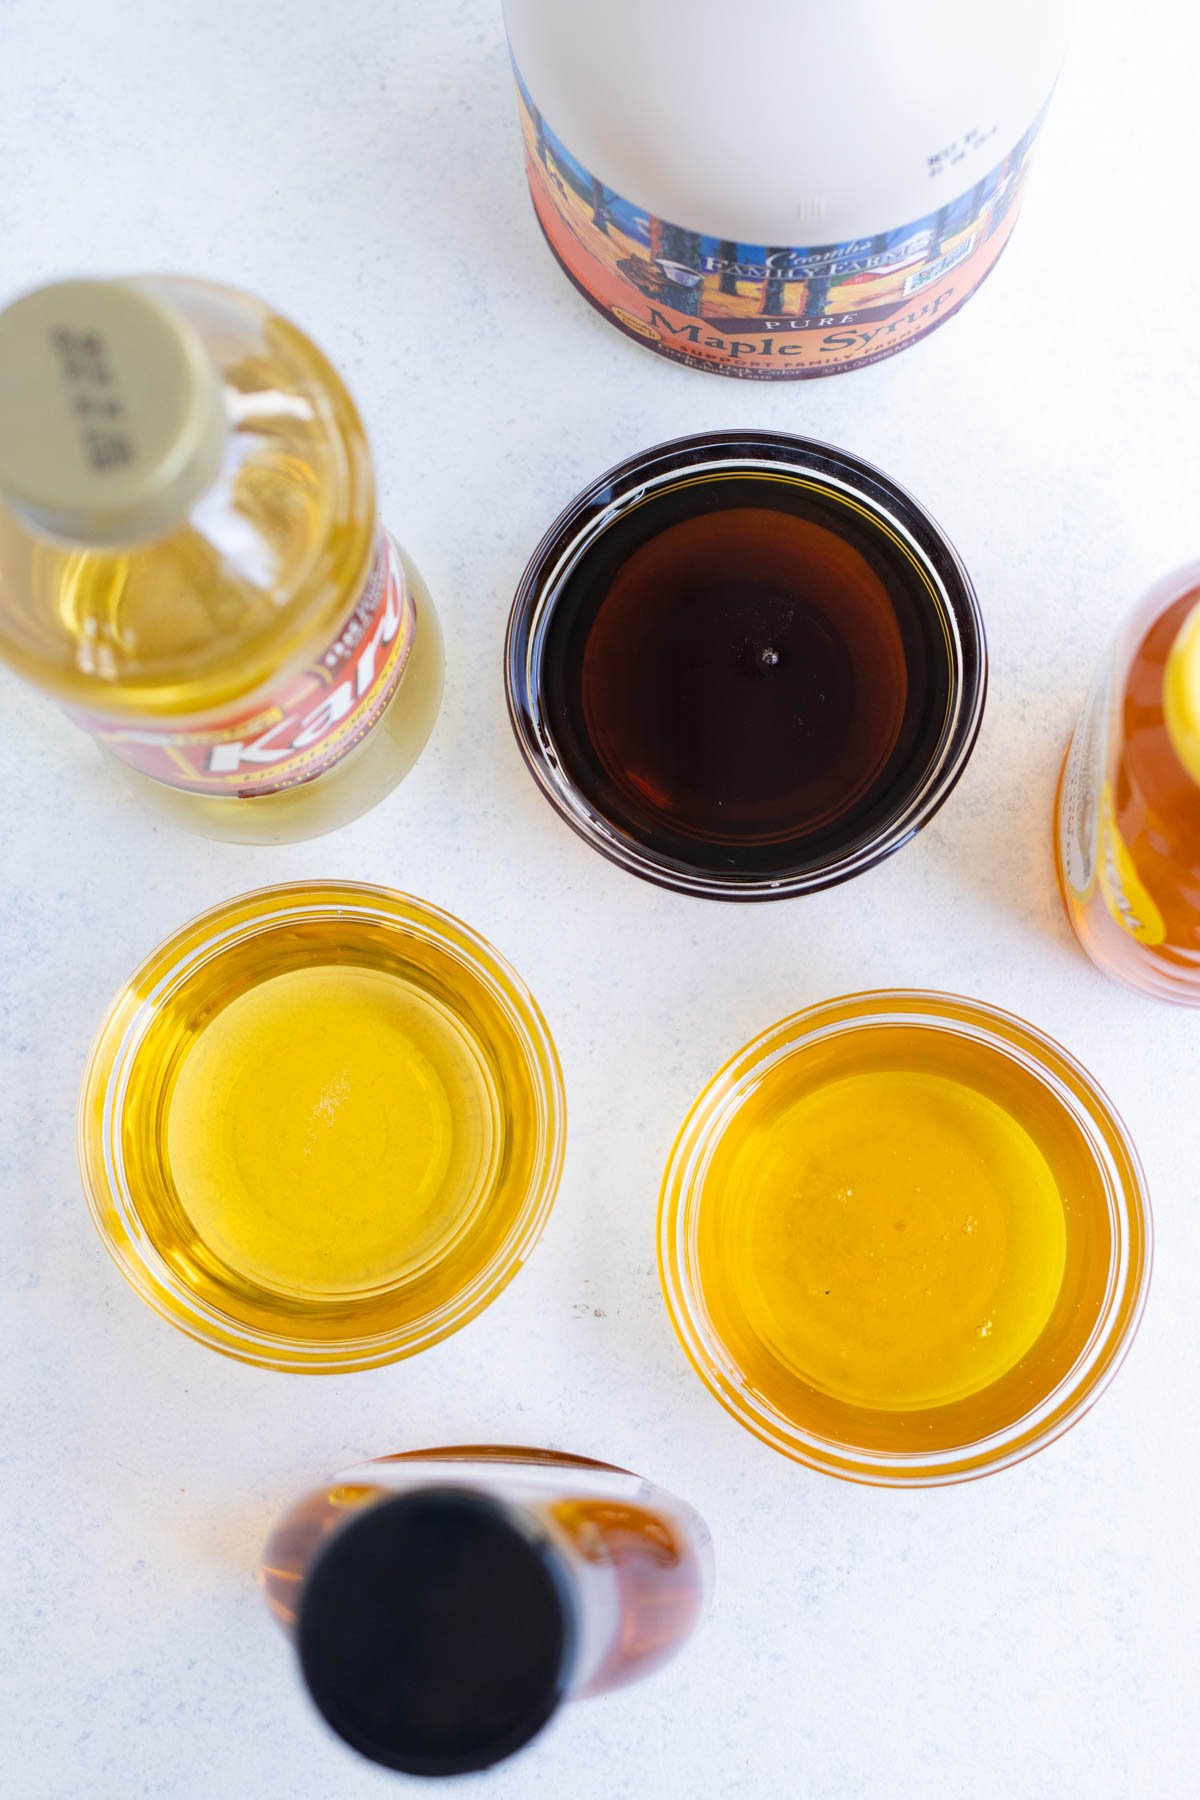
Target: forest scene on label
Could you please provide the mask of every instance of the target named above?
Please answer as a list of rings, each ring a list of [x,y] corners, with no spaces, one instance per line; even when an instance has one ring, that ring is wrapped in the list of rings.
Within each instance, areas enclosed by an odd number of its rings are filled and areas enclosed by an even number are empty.
[[[1006,156],[974,185],[917,220],[850,242],[797,246],[748,244],[709,236],[656,216],[603,184],[568,150],[545,119],[516,71],[529,183],[537,215],[551,248],[581,291],[622,328],[665,354],[751,376],[794,376],[878,359],[941,322],[969,296],[993,265],[1011,232],[1041,115]]]

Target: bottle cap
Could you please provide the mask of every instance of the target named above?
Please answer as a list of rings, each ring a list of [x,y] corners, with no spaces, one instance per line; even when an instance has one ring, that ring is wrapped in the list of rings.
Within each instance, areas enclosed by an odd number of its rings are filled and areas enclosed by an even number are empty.
[[[184,315],[130,280],[66,280],[23,295],[0,314],[0,496],[34,529],[80,543],[115,544],[148,539],[173,528],[217,477],[227,428],[220,375],[198,334]]]
[[[420,1775],[451,1775],[485,1768],[517,1750],[539,1731],[563,1699],[574,1657],[575,1613],[567,1577],[554,1547],[527,1528],[519,1513],[473,1490],[426,1488],[373,1505],[338,1531],[310,1569],[302,1591],[297,1632],[302,1672],[312,1697],[329,1724],[355,1749],[389,1768]]]
[[[1187,773],[1200,785],[1200,603],[1191,610],[1176,637],[1168,656],[1164,675],[1163,702],[1165,724],[1173,749]]]

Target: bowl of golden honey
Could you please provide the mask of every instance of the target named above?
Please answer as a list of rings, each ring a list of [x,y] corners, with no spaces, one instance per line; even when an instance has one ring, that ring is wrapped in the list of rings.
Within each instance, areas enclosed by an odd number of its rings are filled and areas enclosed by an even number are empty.
[[[526,1259],[545,1226],[561,1173],[565,1132],[563,1082],[552,1039],[533,997],[511,967],[476,932],[426,902],[383,888],[340,882],[278,886],[243,895],[192,920],[147,958],[115,999],[93,1045],[79,1104],[79,1155],[87,1198],[104,1242],[132,1286],[156,1311],[194,1338],[242,1360],[293,1371],[341,1371],[380,1364],[416,1352],[459,1328],[496,1297]]]
[[[877,1485],[931,1486],[969,1479],[1008,1466],[1050,1443],[1078,1420],[1114,1375],[1141,1317],[1151,1265],[1151,1215],[1141,1167],[1123,1124],[1087,1071],[1048,1037],[1019,1019],[977,1001],[933,993],[886,990],[840,998],[785,1019],[736,1054],[705,1088],[680,1130],[665,1172],[659,1211],[659,1258],[664,1294],[679,1339],[706,1386],[738,1421],[778,1450],[818,1470]]]

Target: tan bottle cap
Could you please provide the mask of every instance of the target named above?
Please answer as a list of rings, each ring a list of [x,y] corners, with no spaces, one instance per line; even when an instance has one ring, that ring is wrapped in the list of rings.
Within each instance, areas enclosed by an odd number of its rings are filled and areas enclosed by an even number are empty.
[[[0,312],[0,496],[34,528],[80,543],[111,544],[143,540],[171,530],[217,477],[227,431],[220,375],[197,332],[183,315],[129,280],[71,280],[34,290]]]

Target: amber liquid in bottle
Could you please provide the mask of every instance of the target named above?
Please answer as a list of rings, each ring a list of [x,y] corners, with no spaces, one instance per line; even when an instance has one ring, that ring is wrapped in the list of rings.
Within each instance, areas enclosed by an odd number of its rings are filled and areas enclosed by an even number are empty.
[[[260,1576],[267,1603],[281,1625],[294,1628],[305,1574],[323,1543],[352,1515],[389,1492],[388,1469],[402,1476],[408,1463],[444,1465],[444,1480],[471,1482],[482,1473],[502,1486],[530,1467],[561,1476],[558,1492],[547,1491],[545,1515],[582,1561],[613,1573],[619,1596],[619,1626],[579,1697],[633,1682],[670,1658],[701,1620],[712,1580],[706,1568],[707,1536],[699,1544],[681,1521],[656,1505],[648,1482],[645,1499],[589,1492],[591,1475],[634,1478],[613,1465],[564,1453],[524,1447],[471,1445],[385,1456],[353,1473],[362,1479],[343,1481],[309,1495],[280,1520],[267,1543]]]
[[[1161,593],[1152,593],[1132,621],[1118,656],[1112,689],[1097,695],[1064,763],[1058,798],[1057,873],[1067,911],[1081,944],[1104,972],[1146,994],[1184,1004],[1200,1004],[1200,790],[1173,745],[1165,719],[1164,696],[1168,659],[1188,619],[1200,601],[1200,588],[1193,580],[1164,607]]]
[[[868,515],[785,478],[751,473],[683,481],[627,510],[596,540],[567,579],[548,626],[543,666],[546,713],[559,752],[575,784],[606,819],[653,850],[701,868],[771,871],[825,858],[868,837],[903,804],[924,771],[946,714],[946,649],[916,566]]]
[[[267,1543],[260,1575],[270,1608],[296,1642],[309,1690],[328,1721],[365,1755],[410,1773],[447,1774],[485,1767],[529,1741],[563,1700],[597,1694],[640,1678],[673,1656],[701,1620],[711,1590],[712,1562],[708,1529],[684,1501],[626,1471],[586,1458],[522,1447],[461,1445],[387,1457],[359,1466],[299,1502],[279,1522]]]

